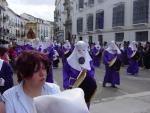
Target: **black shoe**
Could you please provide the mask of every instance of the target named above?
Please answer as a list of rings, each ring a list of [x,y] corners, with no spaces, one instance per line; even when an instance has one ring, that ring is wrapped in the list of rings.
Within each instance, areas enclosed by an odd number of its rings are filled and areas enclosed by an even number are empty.
[[[118,88],[114,85],[110,86],[113,88]]]
[[[106,87],[106,83],[102,83],[104,84],[101,86]]]

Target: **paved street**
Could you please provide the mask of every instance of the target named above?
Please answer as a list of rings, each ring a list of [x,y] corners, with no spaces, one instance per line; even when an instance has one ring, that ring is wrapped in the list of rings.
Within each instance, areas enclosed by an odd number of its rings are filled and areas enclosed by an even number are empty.
[[[108,87],[103,88],[102,85],[103,77],[105,72],[105,68],[103,64],[100,68],[96,68],[96,79],[98,86],[97,92],[95,98],[93,99],[93,103],[98,103],[102,101],[106,101],[114,98],[115,97],[130,94],[138,93],[148,91],[150,91],[150,70],[140,69],[140,71],[137,77],[136,77],[129,75],[126,74],[126,68],[128,67],[122,67],[120,72],[121,82],[120,86],[118,86],[118,88],[110,88],[108,83]],[[56,80],[57,84],[59,84],[61,87],[62,89],[62,70],[61,65],[58,69],[54,69],[53,71],[55,80]]]
[[[149,92],[145,92],[133,94],[128,94],[123,96],[115,97],[115,99],[109,100],[108,102],[108,100],[104,102],[93,104],[91,105],[90,112],[93,113],[150,113],[150,90]]]
[[[102,111],[101,113],[124,113],[126,112],[121,112],[121,109],[125,111],[128,111],[128,113],[150,113],[149,107],[150,103],[150,94],[148,91],[149,91],[150,91],[150,70],[140,69],[140,71],[137,77],[136,77],[129,75],[126,74],[126,68],[128,67],[122,67],[120,71],[121,83],[119,87],[118,85],[118,88],[110,88],[108,83],[108,87],[103,88],[102,85],[103,78],[105,70],[105,68],[103,64],[100,69],[96,68],[96,79],[98,86],[98,88],[95,96],[92,102],[91,109],[91,113],[100,113],[100,110]],[[61,87],[63,90],[62,85],[62,70],[61,65],[58,69],[54,69],[54,77],[56,81]],[[142,101],[143,98],[145,98],[145,100],[149,101],[148,105]],[[144,109],[143,111],[140,111],[140,107]],[[148,92],[149,96],[144,94],[146,93]],[[134,98],[127,98],[128,96]],[[113,106],[114,103],[117,106]],[[114,109],[114,112],[111,110],[112,109]],[[138,105],[135,103],[139,103]],[[126,109],[130,109],[129,111]],[[144,97],[143,96],[143,95],[146,95]],[[110,111],[109,110],[108,108],[110,108]],[[121,107],[120,108],[120,109],[117,108]],[[118,99],[119,97],[119,101]],[[138,99],[140,100],[137,100]]]

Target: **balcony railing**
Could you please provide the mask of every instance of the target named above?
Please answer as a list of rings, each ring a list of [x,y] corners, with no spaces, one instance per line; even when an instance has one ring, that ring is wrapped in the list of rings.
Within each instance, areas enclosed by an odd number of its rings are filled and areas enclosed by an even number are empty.
[[[71,19],[67,19],[65,22],[64,26],[67,26],[72,24],[72,20]]]

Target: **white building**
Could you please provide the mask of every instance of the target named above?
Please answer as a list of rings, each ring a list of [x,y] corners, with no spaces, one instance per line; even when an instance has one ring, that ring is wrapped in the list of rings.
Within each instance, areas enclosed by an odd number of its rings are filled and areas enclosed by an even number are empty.
[[[36,28],[37,33],[34,34],[36,34],[36,38],[38,38],[40,40],[45,40],[46,37],[47,39],[47,36],[50,40],[53,38],[54,34],[50,34],[54,32],[51,32],[53,27],[52,28],[53,24],[53,23],[49,21],[44,20],[39,18],[37,18],[31,15],[24,13],[20,15],[22,16],[21,17],[28,19],[30,23],[36,23],[37,25],[37,30]]]
[[[23,18],[17,14],[9,8],[7,8],[7,13],[9,17],[8,24],[9,33],[8,36],[12,41],[14,39],[19,40],[24,40],[25,38],[25,26],[28,21],[27,19]]]
[[[0,37],[4,40],[9,41],[13,41],[17,40],[16,41],[24,38],[25,36],[25,25],[27,21],[27,20],[23,18],[18,15],[13,11],[9,8],[6,0],[0,0]]]
[[[49,25],[44,23],[39,23],[39,36],[41,40],[44,40],[45,37],[49,37]]]
[[[8,4],[6,0],[0,0],[0,38],[5,39],[3,40],[8,40],[4,38],[6,38],[5,35],[9,32],[7,26],[8,18],[9,18],[6,11],[7,9]]]
[[[55,36],[56,40],[60,41],[61,42],[65,41],[66,40],[70,40],[68,41],[74,42],[74,35],[72,33],[72,21],[75,21],[73,20],[72,20],[73,2],[76,2],[73,0],[56,0],[55,3],[54,19],[55,24],[55,28],[53,29],[55,29],[54,33],[55,31]]]
[[[34,17],[34,16],[24,13],[20,15],[22,17],[30,21],[31,22],[37,22],[37,18]]]
[[[48,21],[44,21],[44,23],[48,25],[48,38],[49,36],[51,40],[54,40],[54,22]]]
[[[65,39],[65,29],[64,25],[66,18],[65,19],[66,16],[65,15],[66,13],[64,9],[64,5],[62,4],[64,4],[64,0],[56,0],[55,3],[55,10],[54,15],[55,29],[55,39],[61,41],[62,43]]]
[[[105,41],[109,41],[114,40],[118,42],[127,41],[134,41],[132,40],[141,41],[150,41],[150,16],[149,14],[150,10],[149,6],[150,4],[149,0],[74,0],[73,4],[72,19],[72,34],[76,35],[76,40],[87,40],[91,43],[98,41],[100,41],[101,44]]]

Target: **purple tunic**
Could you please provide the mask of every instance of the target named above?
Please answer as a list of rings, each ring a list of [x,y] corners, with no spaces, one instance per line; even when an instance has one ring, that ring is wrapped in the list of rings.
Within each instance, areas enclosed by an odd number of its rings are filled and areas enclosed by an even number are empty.
[[[53,79],[53,72],[52,65],[49,70],[49,72],[47,76],[46,82],[53,83],[54,82]]]
[[[32,46],[32,45],[27,44],[23,47],[25,47],[25,50],[34,50]]]
[[[15,49],[15,50],[17,54],[17,56],[21,53],[22,53],[23,50],[21,46],[17,46]]]
[[[127,48],[124,48],[124,50],[120,50],[122,55],[122,61],[123,65],[128,65],[128,59],[127,52]]]
[[[92,50],[92,53],[93,63],[95,67],[100,67],[100,62],[102,53],[102,49],[99,50],[94,47]]]
[[[89,103],[91,100],[92,96],[95,92],[97,87],[96,82],[94,78],[95,71],[94,70],[94,65],[93,67],[92,62],[90,62],[91,66],[91,70],[86,72],[86,76],[85,78],[79,86],[79,87],[83,89],[85,95],[84,95],[86,103]],[[72,88],[72,87],[74,84],[80,72],[80,71],[77,70],[72,68],[67,62],[64,64],[63,82],[64,89],[68,89]],[[89,107],[89,104],[88,105]]]
[[[61,45],[59,45],[61,46],[57,45],[53,47],[55,48],[53,49],[57,50],[58,53],[61,58],[62,56],[62,51],[61,47],[62,49]]]
[[[65,72],[65,63],[67,62],[67,58],[71,55],[71,50],[70,50],[66,53],[64,53],[68,50],[64,48],[62,50],[62,62],[63,66],[62,69],[63,67],[62,71],[64,72],[62,72],[64,76]]]
[[[103,60],[104,65],[105,63],[105,69],[106,69],[103,83],[111,83],[113,85],[117,84],[118,86],[120,83],[120,78],[119,71],[114,70],[112,67],[109,67],[109,62],[114,58],[117,56],[118,58],[117,54],[112,54],[107,51],[104,51]]]
[[[80,72],[80,71],[73,69],[68,63],[67,61],[64,65],[63,81],[63,85],[64,89],[67,89],[72,87],[76,80]],[[87,76],[89,76],[93,78],[94,78],[95,70],[94,71],[94,66],[92,65],[92,61],[91,64],[91,70],[89,71],[87,71]]]
[[[133,52],[131,48],[129,47],[127,50],[128,60],[129,58],[129,64],[127,69],[127,73],[134,75],[138,73],[139,69],[138,63],[137,60],[131,58],[131,56]]]
[[[71,55],[72,51],[70,49],[67,53],[66,51],[68,50],[63,50],[62,55],[62,62],[63,64],[66,63],[68,57]]]
[[[53,79],[53,70],[52,66],[53,62],[54,48],[51,46],[50,45],[47,49],[48,53],[48,57],[51,64],[51,66],[49,70],[48,76],[47,77],[46,82],[53,83],[54,82]]]
[[[62,46],[61,52],[62,56],[61,54],[62,59],[62,63],[65,63],[67,58],[71,55],[72,51],[73,51],[72,48],[69,49]]]

